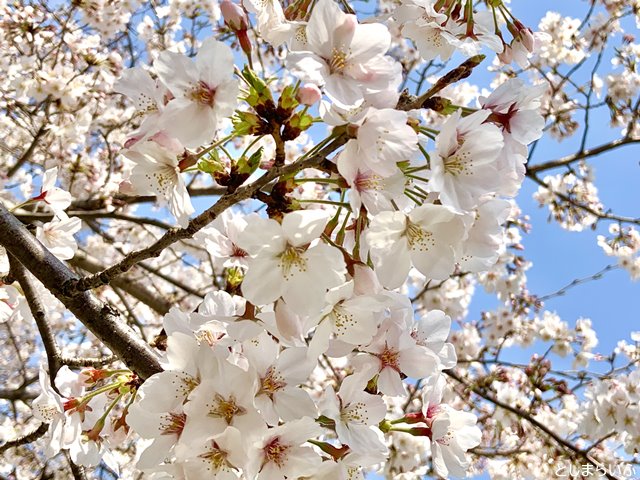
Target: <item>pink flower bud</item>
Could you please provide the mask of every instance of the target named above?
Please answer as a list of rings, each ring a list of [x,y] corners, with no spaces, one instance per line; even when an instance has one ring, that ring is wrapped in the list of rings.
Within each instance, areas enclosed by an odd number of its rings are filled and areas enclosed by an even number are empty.
[[[220,4],[220,9],[226,24],[235,31],[246,30],[248,26],[247,16],[241,7],[230,0],[222,0]]]
[[[521,40],[528,52],[533,53],[535,45],[535,39],[533,34],[531,30],[527,28],[525,28],[520,31],[521,35]]]
[[[510,45],[505,44],[504,47],[503,52],[497,55],[498,59],[504,64],[509,64],[512,62],[513,58],[513,51]]]
[[[296,98],[302,105],[310,106],[320,101],[321,97],[321,93],[319,87],[313,84],[308,83],[299,88],[297,93]]]

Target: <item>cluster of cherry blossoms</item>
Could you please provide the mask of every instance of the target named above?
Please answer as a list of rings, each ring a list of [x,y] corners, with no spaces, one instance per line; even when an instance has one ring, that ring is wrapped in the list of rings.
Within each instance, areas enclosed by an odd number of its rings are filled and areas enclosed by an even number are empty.
[[[267,217],[225,213],[220,222],[197,233],[207,250],[225,270],[234,296],[224,292],[208,294],[194,313],[173,308],[164,319],[164,370],[137,387],[136,377],[109,370],[87,373],[95,383],[91,393],[54,391],[48,386],[36,403],[41,420],[50,421],[51,449],[69,448],[76,463],[92,465],[130,429],[151,443],[140,453],[137,468],[179,478],[201,478],[209,473],[221,478],[353,478],[389,459],[388,433],[398,431],[424,438],[431,446],[433,469],[441,476],[463,476],[469,465],[464,452],[479,444],[481,435],[474,414],[459,411],[442,402],[445,380],[441,371],[456,366],[456,350],[446,342],[452,320],[438,309],[416,318],[408,296],[395,290],[403,285],[413,267],[429,280],[444,281],[456,272],[484,272],[493,266],[504,247],[504,226],[513,207],[506,198],[516,194],[523,179],[527,145],[540,137],[544,122],[539,112],[541,90],[511,79],[480,102],[473,114],[457,109],[436,130],[423,124],[420,101],[412,109],[397,110],[402,66],[387,54],[392,39],[384,23],[362,24],[331,0],[320,0],[307,21],[289,29],[287,66],[304,84],[285,86],[276,105],[268,84],[247,68],[235,79],[232,49],[215,39],[205,40],[194,59],[167,50],[153,62],[153,76],[139,66],[124,72],[117,89],[134,100],[141,123],[121,152],[131,163],[130,175],[121,185],[121,192],[156,196],[165,201],[180,225],[186,228],[194,211],[184,175],[197,169],[212,174],[217,183],[237,188],[257,169],[283,168],[286,160],[277,151],[312,125],[308,109],[326,95],[318,112],[334,132],[302,158],[341,136],[345,144],[318,183],[343,183],[349,203],[334,202],[329,188],[315,193],[327,208],[303,209],[273,189]],[[270,135],[277,145],[272,162],[260,160],[261,150],[222,161],[214,150],[242,134]],[[456,48],[473,55],[475,46],[455,41],[456,29],[476,25],[474,33],[498,52],[503,48],[476,17],[459,26],[453,13],[450,28],[429,34],[450,41],[448,49],[421,53],[425,58],[448,57]],[[387,418],[389,399],[408,396],[407,384],[424,381],[421,409],[398,418]],[[246,23],[242,11],[226,4],[227,22],[238,33]],[[412,19],[423,14],[408,4],[400,14],[408,30],[432,26],[412,23]],[[322,369],[334,362],[344,366],[346,372],[335,379],[323,378]],[[48,248],[67,246],[63,237],[49,234]],[[277,12],[257,12],[260,23],[280,16]],[[227,136],[224,129],[233,113],[233,128]],[[124,413],[114,405],[125,398]],[[520,40],[531,33],[524,28]]]
[[[40,382],[24,415],[44,423],[46,458],[65,452],[73,466],[105,468],[125,478],[174,479],[363,479],[372,471],[390,478],[462,477],[485,468],[496,478],[548,478],[556,472],[549,462],[538,470],[530,466],[554,449],[533,427],[536,421],[576,443],[578,454],[591,446],[601,460],[606,439],[615,437],[628,457],[638,453],[640,431],[632,420],[639,407],[637,370],[612,378],[596,376],[580,399],[554,371],[546,355],[572,356],[574,369],[601,359],[590,320],[580,318],[572,328],[528,291],[526,272],[531,265],[520,253],[528,222],[514,201],[527,174],[529,148],[546,130],[561,139],[577,131],[576,104],[556,66],[578,64],[620,29],[617,22],[595,21],[584,34],[578,20],[548,13],[536,33],[519,21],[502,0],[488,0],[485,6],[459,0],[405,0],[380,3],[379,16],[361,19],[346,2],[200,1],[182,0],[147,8],[134,2],[72,2],[68,38],[81,35],[82,24],[114,43],[134,28],[146,54],[127,60],[91,38],[59,53],[63,60],[50,65],[36,55],[24,62],[40,70],[37,76],[24,75],[12,64],[8,110],[36,110],[32,151],[42,167],[26,173],[19,167],[2,179],[1,206],[24,222],[34,222],[33,235],[52,256],[91,276],[69,278],[54,298],[41,287],[43,307],[34,309],[28,286],[15,275],[16,252],[0,246],[0,318],[21,361],[41,367],[29,382]],[[535,200],[568,231],[594,227],[605,215],[589,165],[581,163],[579,169],[539,178]],[[128,358],[110,357],[105,339],[68,320],[64,308],[76,289],[95,292],[107,315],[119,309],[159,367],[147,376]],[[613,124],[622,126],[629,144],[636,133],[631,99],[637,92],[637,46],[630,44],[616,53],[618,71],[602,81],[593,74],[590,95],[607,88]],[[608,237],[598,237],[599,245],[635,278],[640,277],[640,239],[635,228],[611,224]],[[33,9],[8,15],[7,26],[37,53],[50,37],[43,26],[57,18]],[[405,88],[413,68],[460,57],[462,64],[445,74],[421,79],[414,96]],[[523,365],[499,365],[498,354],[515,345],[526,347],[543,341],[548,352]],[[32,358],[9,325],[36,322],[47,358]],[[489,50],[499,73],[491,92],[464,82]],[[496,295],[499,305],[474,322],[462,322],[477,287]],[[46,316],[79,347],[60,350],[42,335]],[[512,72],[530,66],[551,71],[531,85]],[[640,357],[636,335],[618,348],[634,364]],[[171,214],[136,207],[150,198]],[[499,453],[476,463],[486,445]],[[215,37],[197,20],[204,17],[215,26]],[[98,195],[82,177],[105,185]],[[36,145],[49,135],[48,156]],[[218,196],[208,209],[198,196]],[[514,463],[498,460],[504,452],[514,452]],[[617,15],[627,7],[605,2]],[[491,410],[486,402],[512,408]]]

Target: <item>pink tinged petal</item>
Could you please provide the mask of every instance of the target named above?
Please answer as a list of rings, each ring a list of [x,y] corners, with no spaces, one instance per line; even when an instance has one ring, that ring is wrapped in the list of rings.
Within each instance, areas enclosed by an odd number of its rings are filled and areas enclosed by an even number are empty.
[[[284,301],[280,300],[275,304],[275,319],[278,332],[270,332],[277,337],[294,343],[303,338],[305,332],[302,331],[302,323],[300,318]]]
[[[386,250],[376,250],[371,252],[374,262],[375,272],[381,284],[387,288],[392,289],[400,287],[406,279],[411,267],[411,258],[407,246],[407,240],[403,239],[388,246]]]
[[[361,103],[364,92],[360,82],[352,78],[339,74],[333,74],[325,77],[324,93],[331,99],[333,103],[341,107],[346,108],[352,107]]]
[[[282,229],[286,238],[291,245],[298,247],[305,245],[320,237],[329,220],[329,216],[328,212],[321,210],[304,210],[289,213],[284,216],[282,223]]]
[[[401,371],[409,377],[416,379],[427,377],[438,372],[438,362],[437,357],[429,352],[426,348],[417,346],[411,348],[405,349],[400,352],[398,360]]]
[[[142,469],[146,469],[155,467],[164,462],[173,446],[177,443],[177,438],[174,436],[166,435],[162,435],[154,439],[154,440],[142,453],[136,465],[137,468]]]
[[[259,306],[270,304],[284,294],[287,290],[287,284],[284,279],[277,259],[261,258],[249,260],[249,268],[243,279],[242,287],[243,296],[252,303]]]
[[[343,13],[338,6],[333,0],[321,0],[316,3],[306,28],[306,35],[309,49],[328,60],[332,55],[332,50],[335,45],[337,40],[336,35],[337,26],[344,24],[347,14]]]
[[[275,393],[273,397],[274,405],[275,409],[283,421],[287,422],[305,417],[315,417],[317,414],[317,409],[315,404],[307,392],[297,387],[289,386]]]
[[[165,51],[160,53],[153,65],[155,71],[160,79],[171,91],[175,97],[183,95],[190,90],[194,84],[198,83],[198,72],[193,60],[181,54],[169,51]]]
[[[205,40],[196,55],[195,62],[199,75],[199,80],[203,81],[210,87],[215,88],[232,78],[234,65],[233,54],[229,46],[210,37]]]
[[[211,141],[215,136],[218,120],[216,111],[186,98],[176,98],[167,105],[162,114],[160,120],[161,127],[167,130],[173,136],[180,140],[185,147],[191,148],[195,148]],[[193,128],[195,124],[198,128]]]
[[[278,222],[272,219],[266,219],[253,214],[246,217],[247,225],[243,231],[238,237],[236,242],[238,246],[253,256],[259,253],[269,252],[273,254],[280,254],[286,249],[286,241],[282,227]]]
[[[384,367],[379,375],[377,384],[379,391],[386,395],[393,396],[406,396],[406,390],[400,376],[399,372],[389,367]]]

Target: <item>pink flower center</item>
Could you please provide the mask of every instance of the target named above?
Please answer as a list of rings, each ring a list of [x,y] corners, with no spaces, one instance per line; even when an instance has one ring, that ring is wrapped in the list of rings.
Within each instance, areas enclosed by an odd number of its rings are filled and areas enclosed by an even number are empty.
[[[159,427],[162,431],[161,435],[175,435],[179,438],[182,433],[186,422],[186,413],[176,413],[170,412],[163,417],[163,424]]]
[[[382,368],[388,367],[393,369],[399,372],[400,371],[399,364],[399,352],[395,350],[390,349],[386,344],[383,351],[377,355],[380,360],[382,364]]]
[[[216,90],[205,83],[205,82],[201,81],[195,86],[190,93],[191,100],[192,99],[201,105],[206,106],[213,108],[215,98]]]
[[[280,437],[276,437],[264,446],[263,450],[264,454],[264,464],[271,462],[275,464],[282,469],[286,461],[287,453],[291,446],[280,444]]]

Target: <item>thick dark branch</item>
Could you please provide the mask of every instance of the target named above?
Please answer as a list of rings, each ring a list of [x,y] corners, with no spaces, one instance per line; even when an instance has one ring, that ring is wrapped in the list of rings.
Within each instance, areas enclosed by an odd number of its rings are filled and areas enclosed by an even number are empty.
[[[48,423],[42,423],[36,430],[24,436],[14,440],[8,441],[0,446],[0,454],[4,453],[6,450],[33,442],[44,435],[48,429]]]
[[[151,308],[158,313],[162,315],[166,314],[173,305],[165,299],[156,295],[144,285],[132,279],[125,277],[119,277],[114,279],[111,285],[114,287],[119,288],[125,292]],[[90,273],[97,273],[103,270],[104,266],[94,259],[89,257],[83,251],[77,251],[74,257],[68,262],[72,265],[80,268]]]
[[[69,208],[73,210],[97,210],[109,207],[114,207],[142,203],[155,202],[159,199],[155,196],[146,195],[141,196],[117,194],[112,197],[106,198],[98,198],[73,201]],[[190,196],[215,196],[224,194],[226,191],[226,187],[212,186],[213,187],[190,188],[188,190]]]
[[[19,283],[23,291],[33,317],[35,321],[46,353],[51,383],[55,389],[54,381],[58,371],[62,366],[62,360],[59,347],[56,342],[55,334],[47,318],[45,308],[36,289],[35,281],[31,275],[25,268],[13,255],[9,255],[11,272]]]
[[[137,217],[115,212],[99,211],[92,211],[78,210],[80,211],[66,210],[67,215],[71,217],[75,216],[84,220],[95,219],[112,219],[125,221],[141,225],[148,225],[157,227],[166,230],[170,229],[171,225],[156,219],[143,217]],[[45,212],[39,213],[31,212],[19,211],[14,213],[17,218],[24,222],[31,222],[36,221],[47,222],[54,218],[53,212]]]
[[[75,357],[71,358],[63,357],[63,363],[71,368],[80,368],[87,367],[100,368],[108,364],[118,361],[118,357],[112,355],[107,357],[95,358],[91,358]]]
[[[599,146],[592,149],[586,150],[558,159],[534,165],[527,165],[527,174],[535,174],[539,172],[559,167],[568,165],[574,162],[584,159],[599,155],[610,150],[626,145],[640,142],[640,139],[637,139],[625,137]]]
[[[577,457],[598,468],[598,464],[588,453],[590,449],[583,450],[561,436],[536,419],[527,412],[503,402],[499,400],[493,395],[474,385],[472,385],[452,370],[448,370],[443,372],[482,398],[512,413],[528,422],[534,427],[545,434],[556,442],[557,444],[568,452],[570,456]],[[611,480],[619,480],[614,475],[607,473],[604,475]]]
[[[117,311],[101,302],[91,292],[77,292],[72,296],[64,294],[63,285],[77,282],[78,278],[66,265],[53,255],[0,203],[0,242],[10,254],[14,256],[100,340],[126,364],[140,376],[146,378],[162,370],[157,357],[151,348],[138,337],[133,330],[120,319]]]
[[[158,241],[146,248],[128,254],[125,258],[115,265],[95,275],[78,280],[72,280],[64,287],[69,294],[80,291],[84,291],[107,284],[115,277],[124,273],[140,262],[149,258],[157,257],[164,249],[181,240],[192,237],[196,233],[210,223],[226,209],[242,201],[250,198],[263,187],[273,180],[281,176],[293,174],[303,169],[317,166],[330,154],[346,142],[346,138],[341,136],[337,138],[314,155],[302,161],[280,167],[274,167],[257,180],[250,184],[222,196],[214,205],[192,220],[186,228],[169,230]]]

